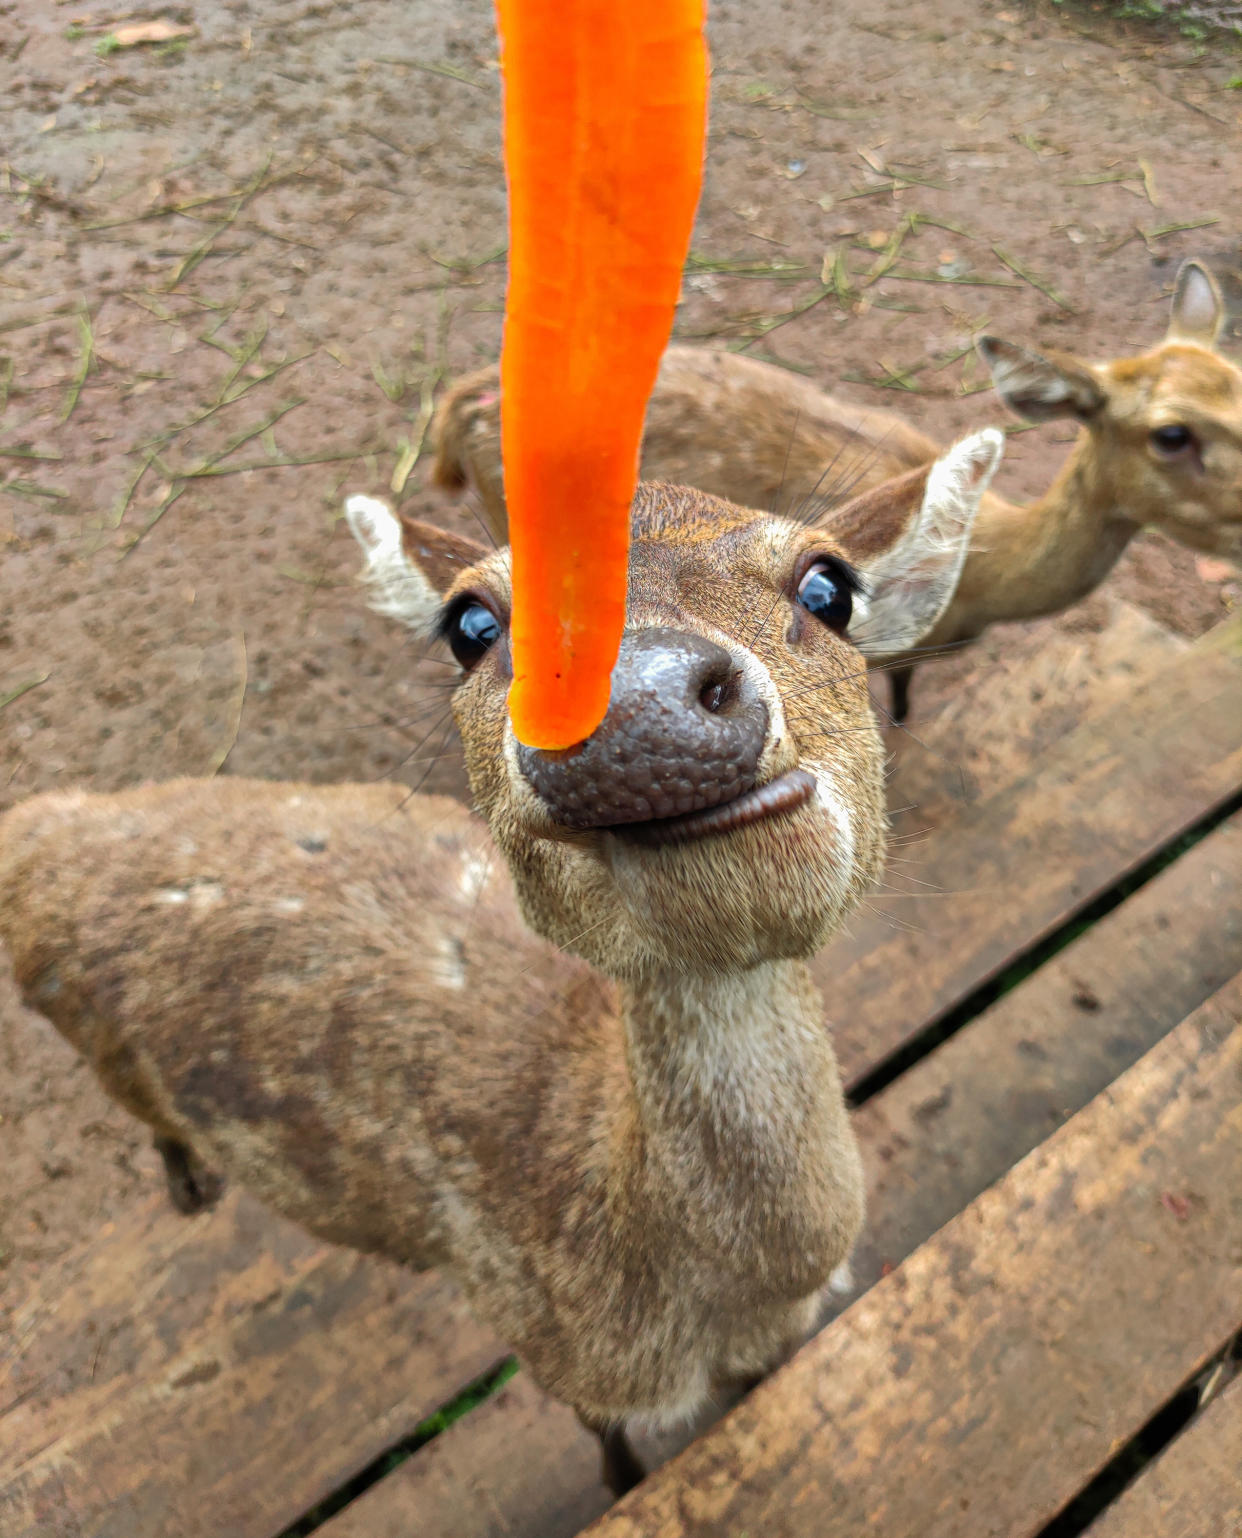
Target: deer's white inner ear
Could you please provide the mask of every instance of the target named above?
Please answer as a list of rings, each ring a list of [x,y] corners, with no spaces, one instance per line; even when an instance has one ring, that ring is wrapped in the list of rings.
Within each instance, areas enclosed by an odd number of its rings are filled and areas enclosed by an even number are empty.
[[[1176,281],[1168,336],[1170,340],[1190,341],[1209,347],[1214,347],[1224,320],[1223,302],[1214,277],[1197,262],[1187,261],[1181,267]]]
[[[1003,452],[1004,435],[996,429],[985,429],[957,443],[930,470],[921,510],[897,542],[868,565],[864,572],[871,595],[868,604],[858,607],[848,635],[867,656],[892,656],[916,646],[935,626],[951,600],[960,579],[981,497],[991,480]]]
[[[407,626],[423,637],[430,636],[440,607],[440,594],[423,572],[409,560],[405,550],[401,523],[384,502],[364,495],[352,495],[345,502],[345,513],[350,529],[363,551],[366,560],[360,578],[368,588],[367,603],[372,609]]]

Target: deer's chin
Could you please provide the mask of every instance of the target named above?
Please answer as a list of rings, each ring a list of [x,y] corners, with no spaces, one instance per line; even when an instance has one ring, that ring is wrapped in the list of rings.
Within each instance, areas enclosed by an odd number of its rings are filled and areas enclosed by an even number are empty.
[[[654,843],[607,834],[605,855],[635,943],[635,966],[668,965],[696,971],[724,971],[768,961],[808,957],[821,947],[841,923],[872,873],[860,871],[852,839],[814,792],[777,814],[746,820],[712,835]]]

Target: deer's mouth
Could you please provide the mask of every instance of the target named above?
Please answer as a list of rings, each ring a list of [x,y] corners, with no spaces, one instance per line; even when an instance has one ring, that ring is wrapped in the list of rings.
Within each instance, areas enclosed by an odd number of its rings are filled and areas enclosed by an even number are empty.
[[[703,810],[672,817],[613,826],[606,830],[629,841],[651,846],[690,842],[711,836],[725,834],[770,818],[785,815],[806,804],[815,792],[816,778],[806,770],[794,769],[731,800]]]

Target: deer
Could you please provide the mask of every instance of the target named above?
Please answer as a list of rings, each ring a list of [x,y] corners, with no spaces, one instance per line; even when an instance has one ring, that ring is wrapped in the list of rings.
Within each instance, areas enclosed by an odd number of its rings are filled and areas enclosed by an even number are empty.
[[[957,593],[924,645],[924,652],[968,644],[993,623],[1037,618],[1064,610],[1096,590],[1141,528],[1156,528],[1196,550],[1242,561],[1242,371],[1215,350],[1227,315],[1219,286],[1207,267],[1190,259],[1178,270],[1166,339],[1148,353],[1094,365],[1060,352],[1041,352],[986,334],[976,344],[1004,404],[1030,423],[1067,418],[1080,426],[1075,447],[1043,496],[1023,506],[989,492],[983,501]],[[863,491],[939,454],[934,441],[892,412],[864,407],[822,392],[810,381],[740,354],[673,345],[665,354],[647,415],[641,467],[649,478],[679,480],[747,506],[796,509],[815,505],[828,484]],[[507,525],[500,463],[498,370],[492,366],[460,379],[440,402],[430,428],[437,450],[432,478],[445,489],[473,488],[488,526],[502,538]],[[908,717],[915,657],[881,659],[889,669],[893,719],[900,724]]]
[[[509,725],[509,553],[394,514],[384,502],[358,494],[346,506],[371,606],[432,644],[446,644],[458,670],[452,700],[476,808],[392,784],[320,786],[219,778],[142,785],[115,793],[47,791],[0,818],[0,930],[23,996],[92,1066],[107,1093],[150,1128],[177,1208],[201,1212],[230,1180],[323,1240],[455,1276],[477,1316],[512,1344],[537,1381],[601,1437],[604,1479],[618,1494],[642,1477],[625,1426],[681,1422],[722,1382],[760,1375],[800,1342],[863,1220],[863,1179],[828,1028],[807,964],[879,874],[885,842],[884,749],[866,688],[866,657],[915,645],[949,601],[1004,438],[984,429],[925,465],[810,522],[741,508],[693,489],[640,482],[633,505],[627,621],[603,724],[577,749],[543,753],[520,744]]]

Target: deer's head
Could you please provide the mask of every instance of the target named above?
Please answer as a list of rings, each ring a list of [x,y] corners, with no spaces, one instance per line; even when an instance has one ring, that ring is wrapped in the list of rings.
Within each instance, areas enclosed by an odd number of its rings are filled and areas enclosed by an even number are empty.
[[[526,919],[539,933],[618,978],[666,967],[695,971],[728,970],[815,951],[880,868],[884,833],[883,750],[866,687],[866,657],[909,650],[934,626],[958,580],[979,500],[1000,457],[1001,434],[989,430],[967,439],[936,461],[835,510],[817,525],[749,511],[693,490],[641,484],[634,502],[627,622],[606,719],[585,743],[560,754],[533,750],[517,742],[508,721],[510,584],[507,548],[490,553],[420,523],[399,522],[382,502],[350,497],[347,518],[365,551],[373,606],[448,646],[462,670],[454,701],[474,797],[511,869]]]
[[[1094,365],[1064,354],[1042,354],[990,336],[978,342],[999,394],[1014,411],[1034,422],[1069,416],[1086,427],[1090,444],[1079,463],[1090,477],[1088,493],[1134,523],[1156,526],[1192,548],[1242,558],[1242,371],[1214,350],[1227,315],[1217,282],[1202,265],[1189,260],[1179,270],[1165,342],[1145,355]]]

